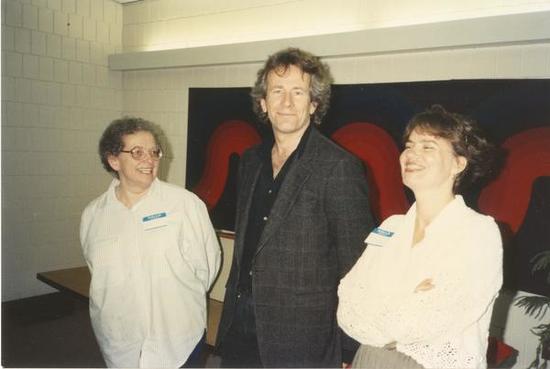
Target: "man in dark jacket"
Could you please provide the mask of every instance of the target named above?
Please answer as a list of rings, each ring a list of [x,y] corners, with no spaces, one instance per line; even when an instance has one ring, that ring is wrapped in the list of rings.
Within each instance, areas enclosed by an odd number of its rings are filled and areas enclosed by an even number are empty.
[[[331,78],[328,68],[316,56],[298,49],[289,48],[272,55],[260,71],[253,91],[254,109],[261,119],[271,125],[273,138],[245,152],[240,163],[233,265],[226,288],[223,313],[218,332],[218,349],[224,367],[341,367],[343,362],[350,362],[356,348],[355,342],[341,333],[336,320],[337,288],[340,281],[364,250],[363,241],[373,226],[368,200],[368,192],[364,168],[359,160],[320,134],[311,122],[320,123],[328,108]]]

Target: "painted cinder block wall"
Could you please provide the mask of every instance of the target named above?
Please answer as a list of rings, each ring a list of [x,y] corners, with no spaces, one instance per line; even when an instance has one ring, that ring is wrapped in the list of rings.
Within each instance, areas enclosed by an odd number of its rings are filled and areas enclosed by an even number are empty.
[[[85,204],[106,187],[110,179],[98,164],[96,147],[100,133],[108,122],[120,116],[122,109],[122,72],[108,70],[108,55],[122,51],[122,7],[111,0],[2,0],[2,200],[2,301],[32,296],[54,291],[34,278],[37,272],[84,265],[79,247],[78,230],[80,214]]]

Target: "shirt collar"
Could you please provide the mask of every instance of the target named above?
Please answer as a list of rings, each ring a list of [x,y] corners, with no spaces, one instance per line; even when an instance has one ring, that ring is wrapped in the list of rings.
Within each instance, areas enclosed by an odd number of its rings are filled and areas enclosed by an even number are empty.
[[[107,195],[105,201],[105,206],[116,204],[118,203],[115,192],[116,188],[120,183],[119,179],[115,178],[113,178],[107,190]]]
[[[124,206],[117,198],[115,193],[116,187],[120,184],[120,180],[114,177],[107,190],[107,194],[104,206]],[[159,192],[158,191],[158,187],[159,179],[155,178],[150,187],[148,191],[132,208],[132,210],[136,208],[148,198]]]
[[[302,156],[305,149],[306,143],[312,129],[312,124],[311,122],[302,136],[298,145],[295,151],[296,151],[296,157],[299,158]]]
[[[263,160],[267,160],[271,163],[271,151],[273,147],[275,141],[273,136],[271,133],[263,142],[260,147],[260,154]],[[297,160],[302,156],[305,149],[306,143],[312,129],[313,124],[310,123],[301,138],[298,145],[291,155],[295,156]]]
[[[425,229],[425,233],[431,233],[439,229],[447,229],[448,226],[453,227],[461,218],[463,214],[463,210],[466,206],[462,196],[460,195],[455,195],[453,200],[447,204],[433,220]],[[407,217],[414,221],[416,214],[416,201],[411,207],[407,213]]]

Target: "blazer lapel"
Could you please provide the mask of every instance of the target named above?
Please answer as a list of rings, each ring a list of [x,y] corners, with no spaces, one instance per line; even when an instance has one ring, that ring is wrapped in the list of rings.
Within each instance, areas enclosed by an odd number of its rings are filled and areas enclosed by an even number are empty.
[[[261,170],[263,166],[262,162],[257,155],[254,155],[249,163],[245,165],[251,169],[247,168],[242,172],[249,174],[242,179],[242,183],[240,183],[239,196],[238,202],[243,205],[239,208],[242,209],[237,215],[235,229],[239,229],[239,233],[236,237],[235,247],[234,252],[237,253],[237,262],[240,268],[244,247],[244,242],[247,229],[249,214],[254,192]]]
[[[296,160],[287,175],[274,203],[268,220],[261,235],[255,257],[265,246],[267,242],[280,227],[283,221],[292,208],[307,179],[311,176],[313,169],[311,163],[312,159],[316,157],[318,137],[319,133],[313,127],[301,157]]]

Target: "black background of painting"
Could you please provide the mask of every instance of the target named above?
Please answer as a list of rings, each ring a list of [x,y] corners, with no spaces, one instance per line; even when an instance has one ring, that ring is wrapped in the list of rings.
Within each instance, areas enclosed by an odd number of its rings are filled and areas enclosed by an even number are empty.
[[[367,122],[380,126],[393,137],[399,148],[403,130],[408,120],[415,114],[434,104],[442,104],[448,111],[458,112],[476,119],[494,142],[501,143],[510,136],[527,129],[550,125],[550,80],[451,80],[446,81],[340,85],[334,85],[332,91],[331,106],[320,129],[327,137],[346,124],[354,122]],[[192,190],[199,181],[202,173],[208,139],[217,126],[225,121],[237,119],[248,122],[263,136],[271,134],[268,127],[259,123],[253,113],[249,96],[250,88],[191,88],[189,92],[189,113],[187,155],[186,187]],[[515,239],[507,236],[508,232],[503,228],[505,243],[505,283],[509,287],[546,295],[550,294],[550,287],[544,282],[544,273],[530,274],[529,259],[538,252],[550,249],[550,177],[542,177],[533,184],[533,195],[524,222]],[[234,155],[230,160],[230,170],[226,186],[218,205],[210,212],[215,228],[233,230],[238,157]],[[475,188],[464,195],[467,203],[475,209],[480,188]],[[540,219],[537,214],[549,214]]]

